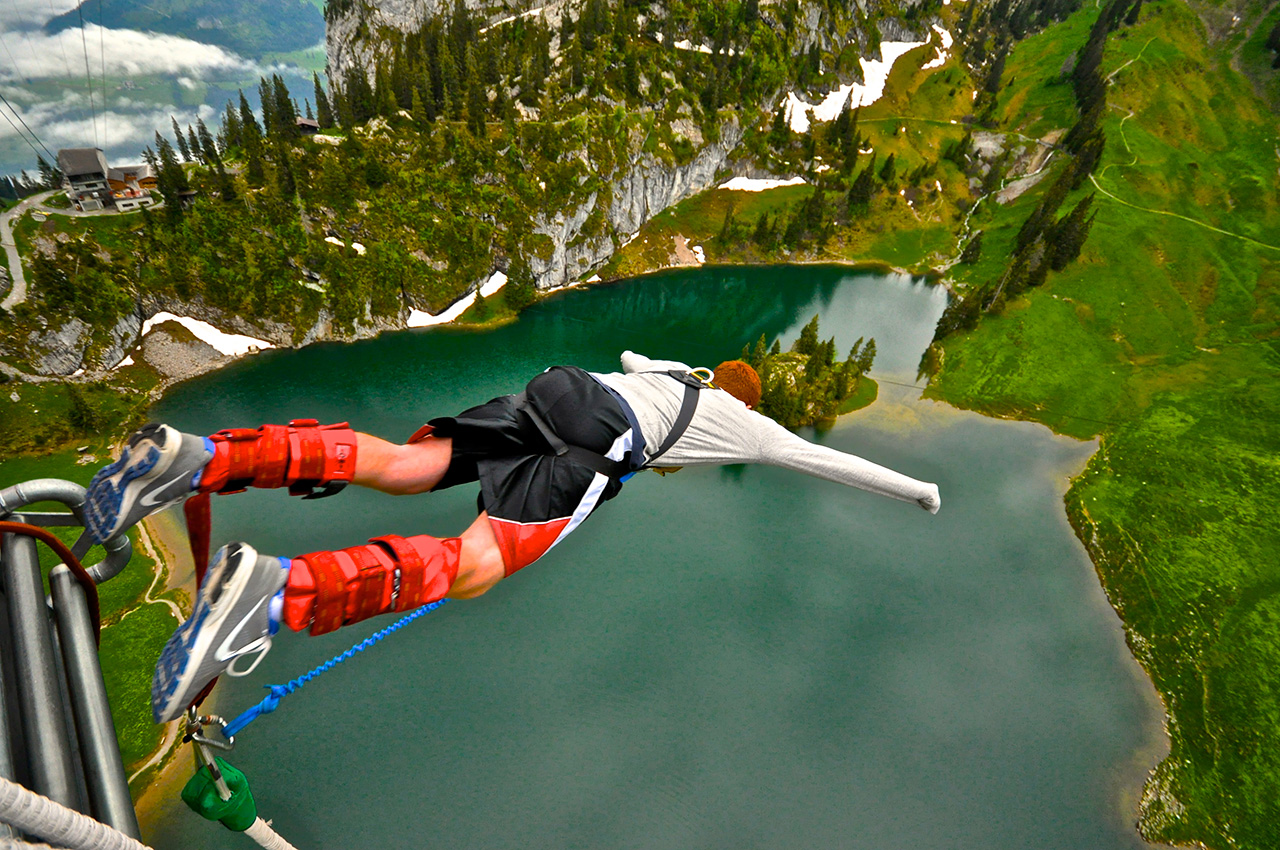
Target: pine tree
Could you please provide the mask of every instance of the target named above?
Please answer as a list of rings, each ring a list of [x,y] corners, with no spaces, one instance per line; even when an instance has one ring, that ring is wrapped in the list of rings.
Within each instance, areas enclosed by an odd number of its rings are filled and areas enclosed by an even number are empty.
[[[960,256],[959,261],[962,264],[972,264],[977,262],[981,255],[983,232],[978,230],[970,239],[966,244]]]
[[[424,113],[428,122],[434,122],[437,117],[436,101],[434,91],[431,75],[428,67],[423,67],[421,77],[421,83],[418,88],[423,99]]]
[[[999,91],[1009,49],[1009,41],[1003,41],[998,49],[987,74],[984,86],[985,91],[993,95]]]
[[[570,76],[571,90],[576,94],[585,84],[585,66],[583,48],[580,37],[573,37],[568,50],[568,62],[570,70]]]
[[[769,222],[768,213],[762,213],[757,221],[752,237],[752,242],[757,245],[763,247],[769,244],[772,240],[772,235]]]
[[[895,155],[890,153],[879,170],[879,178],[883,183],[892,188],[896,177],[896,166]]]
[[[847,195],[847,208],[850,215],[860,215],[866,213],[876,192],[876,185],[874,173],[875,163],[874,153],[871,160],[856,178]]]
[[[507,304],[512,310],[521,311],[535,302],[538,296],[535,277],[528,261],[524,254],[517,252],[511,262],[508,272],[508,280],[503,289],[504,299]]]
[[[1091,193],[1076,204],[1074,208],[1056,224],[1049,238],[1050,245],[1048,259],[1049,264],[1054,271],[1061,271],[1078,257],[1085,241],[1093,220],[1089,215],[1094,195]]]
[[[183,161],[192,161],[192,154],[187,142],[175,117],[171,116],[171,123],[178,150],[181,154]]]
[[[439,65],[442,99],[440,106],[441,114],[451,118],[456,117],[458,106],[461,100],[459,96],[459,68],[446,40],[441,45],[439,53]]]
[[[271,80],[273,108],[279,128],[279,133],[283,138],[292,140],[297,138],[299,134],[299,129],[297,125],[297,109],[282,77],[278,74],[273,74]]]
[[[873,365],[876,354],[876,343],[874,338],[870,338],[863,347],[858,359],[858,370],[859,374],[867,374]]]
[[[270,81],[261,76],[258,89],[262,118],[263,134],[268,140],[278,137],[280,124],[276,111],[276,106]]]
[[[776,110],[769,138],[770,145],[776,150],[781,150],[790,145],[791,131],[786,115],[785,103]]]
[[[173,147],[156,131],[155,138],[158,153],[151,155],[158,164],[157,175],[157,189],[164,200],[167,220],[171,226],[177,224],[181,219],[183,214],[181,193],[189,189],[185,173],[179,163]]]
[[[199,147],[202,157],[208,165],[220,165],[221,159],[213,139],[202,119],[198,117],[196,132]]]
[[[246,148],[246,161],[245,178],[247,183],[252,187],[261,187],[265,179],[265,172],[262,160],[261,142],[249,144]]]
[[[315,121],[315,116],[312,107],[310,99],[304,99],[305,112],[305,116],[308,120]]]
[[[51,189],[55,189],[62,185],[63,179],[61,172],[48,162],[43,156],[38,154],[37,159],[38,170],[41,176],[41,184],[46,188]]]
[[[329,100],[319,78],[318,73],[313,72],[314,94],[316,109],[316,120],[321,128],[328,128],[334,126],[334,119]]]
[[[275,152],[276,172],[276,184],[282,198],[290,200],[297,194],[296,182],[291,164],[287,144],[281,143],[276,146]]]
[[[247,148],[253,143],[262,139],[262,130],[244,94],[241,90],[239,96],[239,109],[241,128],[241,145]]]
[[[222,133],[227,147],[242,147],[241,132],[241,120],[238,111],[229,100],[227,102],[223,118]]]
[[[190,123],[187,128],[187,150],[190,151],[192,159],[198,159],[204,162],[205,158],[198,139]],[[210,164],[206,161],[205,164]]]
[[[467,116],[469,128],[474,136],[482,139],[486,137],[486,123],[488,107],[488,102],[475,61],[474,52],[469,45],[465,53],[464,66],[467,83]]]
[[[812,320],[804,326],[797,340],[791,347],[791,351],[808,357],[818,350],[819,342],[818,331],[819,317],[816,313]]]
[[[840,111],[836,118],[833,122],[831,130],[831,138],[838,144],[842,143],[844,140],[851,122],[851,115],[850,104],[852,97],[852,90],[849,95],[845,98]]]
[[[429,122],[425,106],[419,89],[415,85],[412,94],[410,114],[415,125],[420,131],[425,131]]]
[[[399,108],[390,74],[384,62],[379,61],[376,67],[374,88],[377,114],[388,118],[396,117]]]
[[[352,126],[365,123],[377,114],[374,91],[363,69],[353,65],[348,69],[342,92],[346,100],[346,105],[350,112],[350,121]]]

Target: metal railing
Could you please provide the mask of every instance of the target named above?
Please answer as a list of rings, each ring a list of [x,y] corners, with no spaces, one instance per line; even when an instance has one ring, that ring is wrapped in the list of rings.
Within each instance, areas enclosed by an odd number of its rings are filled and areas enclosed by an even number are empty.
[[[45,596],[36,539],[20,533],[0,533],[0,775],[110,826],[135,839],[141,836],[118,746],[99,661],[89,595],[66,564],[56,565],[49,574],[50,595]],[[0,489],[0,519],[43,528],[58,526],[83,528],[84,487],[61,479],[38,479]],[[123,532],[105,543],[106,557],[87,571],[96,585],[117,575],[131,559],[132,545]],[[93,542],[84,531],[70,548],[75,558],[82,558]],[[30,511],[25,508],[40,502],[59,502],[70,511]],[[0,822],[0,839],[11,834],[11,828]]]

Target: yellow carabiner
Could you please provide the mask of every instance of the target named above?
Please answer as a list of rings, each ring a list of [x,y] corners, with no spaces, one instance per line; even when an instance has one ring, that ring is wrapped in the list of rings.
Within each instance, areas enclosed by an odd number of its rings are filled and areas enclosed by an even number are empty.
[[[699,367],[690,370],[689,374],[694,376],[701,382],[709,387],[714,386],[714,372],[710,368],[704,367]],[[701,373],[705,373],[705,378]]]

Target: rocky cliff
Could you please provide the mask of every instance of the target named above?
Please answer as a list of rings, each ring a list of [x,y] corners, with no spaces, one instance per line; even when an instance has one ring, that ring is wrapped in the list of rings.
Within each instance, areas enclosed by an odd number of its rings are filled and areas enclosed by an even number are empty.
[[[612,180],[607,192],[594,193],[575,210],[543,214],[536,223],[535,231],[550,238],[553,247],[549,257],[533,257],[531,264],[540,288],[556,287],[580,278],[610,259],[617,245],[632,237],[645,222],[661,211],[714,185],[718,173],[728,166],[730,156],[743,137],[742,129],[735,120],[721,127],[719,140],[707,144],[685,165],[664,163],[652,154],[639,155]],[[594,234],[587,232],[587,223],[598,209],[603,215],[604,227]]]

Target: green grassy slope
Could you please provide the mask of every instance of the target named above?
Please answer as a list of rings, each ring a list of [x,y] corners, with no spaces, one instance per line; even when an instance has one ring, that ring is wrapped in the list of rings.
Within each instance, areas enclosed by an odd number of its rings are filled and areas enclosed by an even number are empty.
[[[1146,5],[1139,23],[1111,35],[1103,70],[1113,75],[1106,121],[1107,149],[1096,177],[1098,217],[1080,261],[972,331],[945,339],[932,394],[962,406],[1040,420],[1067,434],[1102,437],[1100,450],[1067,495],[1068,511],[1125,626],[1131,648],[1151,675],[1169,710],[1172,751],[1149,784],[1143,803],[1143,830],[1150,839],[1215,847],[1280,847],[1280,533],[1273,506],[1280,495],[1280,202],[1275,176],[1280,125],[1245,78],[1230,68],[1231,50],[1211,42],[1201,19],[1182,1]],[[1073,19],[1017,46],[1007,66],[1010,84],[1000,99],[1005,127],[1031,133],[1066,124],[1070,87],[1049,82],[1097,12],[1088,8]],[[988,213],[986,257],[967,277],[981,284],[1003,260],[997,247],[1023,217],[1005,207]],[[1087,183],[1068,203],[1096,187]]]

